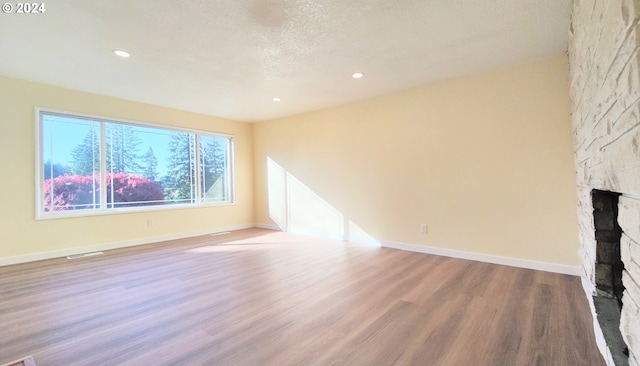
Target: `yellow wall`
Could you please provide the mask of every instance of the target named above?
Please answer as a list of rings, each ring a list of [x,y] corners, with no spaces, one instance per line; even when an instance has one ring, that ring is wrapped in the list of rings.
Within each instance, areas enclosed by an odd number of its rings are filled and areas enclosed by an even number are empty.
[[[560,55],[532,63],[518,65],[484,74],[454,79],[348,105],[254,125],[7,78],[0,77],[0,166],[2,170],[0,189],[5,198],[0,213],[0,262],[9,258],[99,245],[184,235],[255,223],[320,234],[401,243],[577,266],[576,201],[566,56]],[[35,106],[67,111],[225,133],[235,135],[237,205],[35,221],[35,122]],[[429,224],[429,234],[420,234],[422,223]],[[149,217],[156,225],[147,227]]]
[[[252,133],[252,125],[207,116],[48,86],[9,78],[0,77],[0,165],[2,172],[0,187],[3,197],[0,213],[0,259],[95,245],[184,235],[233,226],[252,225],[254,221]],[[59,110],[181,127],[235,135],[236,196],[237,204],[229,206],[198,208],[36,221],[35,216],[35,106]],[[156,224],[152,227],[147,227],[147,218],[152,218]]]
[[[575,182],[568,87],[568,61],[564,54],[535,62],[518,65],[488,73],[450,80],[353,104],[254,125],[255,203],[257,224],[286,227],[293,230],[373,239],[577,266],[578,255]],[[421,223],[428,223],[429,234],[420,234]]]

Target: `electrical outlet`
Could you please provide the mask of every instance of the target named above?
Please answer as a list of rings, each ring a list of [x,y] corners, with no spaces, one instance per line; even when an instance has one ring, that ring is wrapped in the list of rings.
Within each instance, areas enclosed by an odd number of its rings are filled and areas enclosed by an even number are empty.
[[[148,219],[148,227],[150,227],[154,226],[154,220],[152,219]]]
[[[421,233],[426,234],[428,232],[428,228],[427,224],[422,224],[420,227],[420,229]]]

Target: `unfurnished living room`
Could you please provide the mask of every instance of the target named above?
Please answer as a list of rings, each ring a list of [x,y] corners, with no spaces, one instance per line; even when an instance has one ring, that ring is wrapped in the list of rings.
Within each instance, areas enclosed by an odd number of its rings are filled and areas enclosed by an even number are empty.
[[[5,1],[0,14],[0,180],[5,199],[0,215],[0,365],[609,365],[640,365],[640,0],[368,0],[108,1],[58,0],[32,3]]]

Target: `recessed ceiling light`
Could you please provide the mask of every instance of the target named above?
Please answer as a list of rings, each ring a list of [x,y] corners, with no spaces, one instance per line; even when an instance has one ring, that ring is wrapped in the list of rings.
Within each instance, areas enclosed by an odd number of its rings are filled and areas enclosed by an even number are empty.
[[[357,72],[352,74],[352,77],[356,79],[362,78],[364,75],[364,74],[360,72]]]
[[[130,57],[130,53],[127,52],[123,50],[121,50],[115,49],[117,50],[113,50],[114,54],[121,57],[126,58]]]
[[[280,102],[282,99],[278,97],[274,97],[272,100],[275,102]]]

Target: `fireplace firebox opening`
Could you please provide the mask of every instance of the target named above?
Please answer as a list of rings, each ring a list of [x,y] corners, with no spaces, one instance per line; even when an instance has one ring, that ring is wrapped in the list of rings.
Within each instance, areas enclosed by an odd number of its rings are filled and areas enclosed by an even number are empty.
[[[596,254],[595,273],[596,293],[594,297],[594,304],[596,308],[597,318],[616,365],[628,365],[628,349],[620,332],[620,316],[623,303],[622,299],[624,290],[622,275],[624,265],[621,259],[620,242],[622,231],[618,223],[618,205],[619,193],[597,190],[592,190],[591,194],[592,198],[596,244]]]

